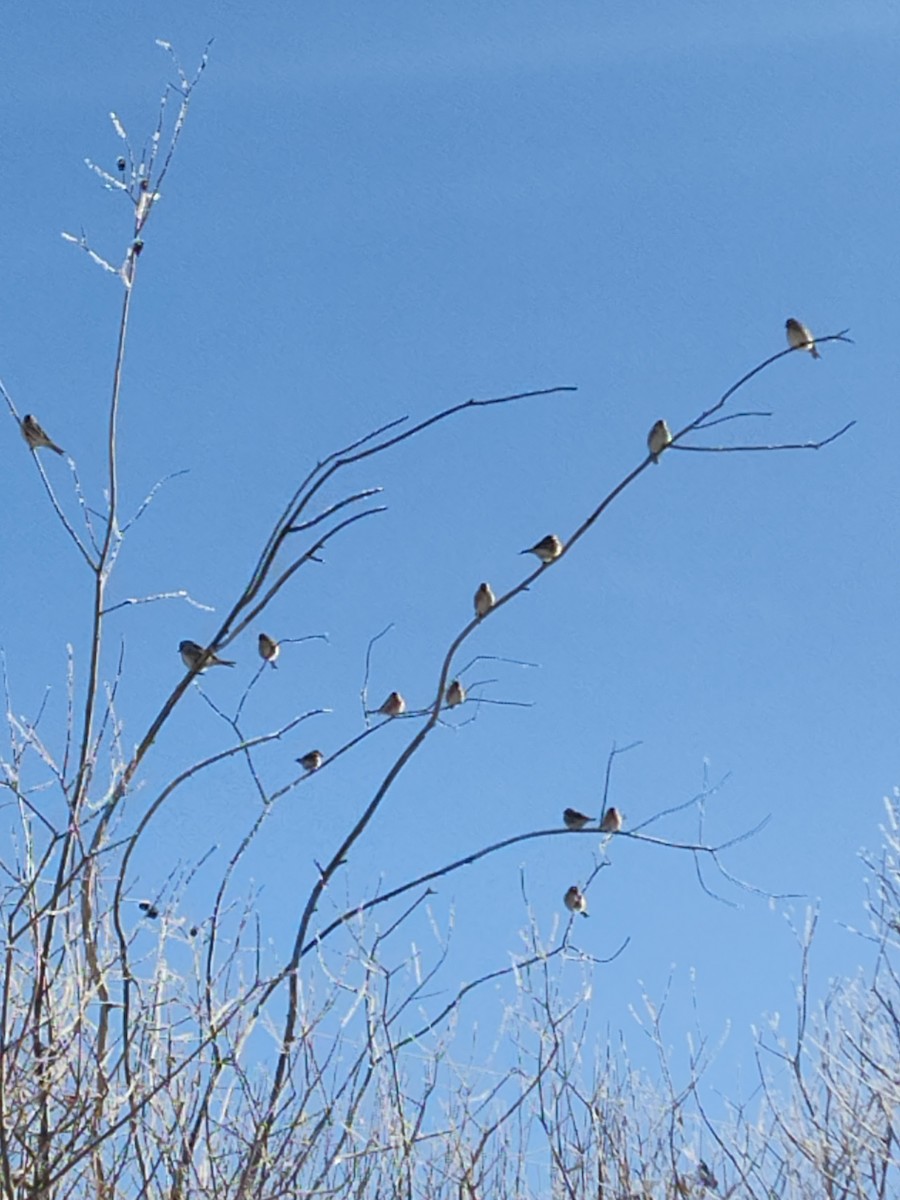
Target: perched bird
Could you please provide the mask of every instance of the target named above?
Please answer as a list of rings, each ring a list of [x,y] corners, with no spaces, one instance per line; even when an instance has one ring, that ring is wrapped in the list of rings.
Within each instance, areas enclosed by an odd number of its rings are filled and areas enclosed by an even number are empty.
[[[280,644],[276,641],[264,633],[260,633],[258,637],[258,650],[260,657],[270,664],[275,668],[277,659],[280,653]]]
[[[549,534],[538,542],[534,546],[520,552],[521,554],[533,553],[545,564],[552,562],[560,556],[563,551],[563,542],[554,534]]]
[[[571,830],[579,830],[584,828],[594,818],[586,815],[577,810],[567,807],[563,813],[563,819],[567,828]]]
[[[817,359],[821,357],[816,347],[812,333],[803,323],[793,318],[789,318],[785,324],[787,339],[791,349],[804,349],[811,353],[812,357]]]
[[[33,415],[26,414],[21,423],[21,432],[28,445],[33,451],[42,447],[48,448],[60,455],[65,454],[64,450],[54,443]]]
[[[659,457],[663,450],[672,443],[672,435],[664,419],[660,419],[654,423],[647,438],[647,443],[650,454],[654,463],[658,463]]]
[[[401,715],[406,711],[406,702],[402,695],[396,691],[392,691],[379,709],[378,712],[389,717],[393,717]]]
[[[585,896],[576,885],[572,885],[567,890],[564,897],[564,903],[569,910],[574,913],[579,913],[585,917],[589,915],[587,911],[587,901]]]
[[[715,1190],[718,1186],[718,1182],[715,1176],[706,1163],[700,1159],[698,1166],[697,1173],[699,1181],[704,1188]]]
[[[446,702],[449,708],[453,708],[464,703],[466,696],[466,690],[458,679],[454,679],[447,688],[446,693]]]
[[[488,582],[482,582],[475,594],[474,601],[475,612],[477,617],[481,618],[494,606],[496,598]]]
[[[616,807],[612,806],[606,810],[600,824],[600,831],[606,833],[616,833],[620,831],[623,823],[623,819],[619,810]]]
[[[320,750],[314,749],[304,755],[296,760],[309,774],[319,769],[324,760],[324,755]]]
[[[184,663],[189,669],[195,667],[201,660],[206,653],[205,649],[191,640],[182,640],[179,645],[179,650]],[[235,662],[228,660],[223,660],[212,652],[207,659],[202,670],[197,673],[201,674],[208,666],[221,665],[235,667]]]

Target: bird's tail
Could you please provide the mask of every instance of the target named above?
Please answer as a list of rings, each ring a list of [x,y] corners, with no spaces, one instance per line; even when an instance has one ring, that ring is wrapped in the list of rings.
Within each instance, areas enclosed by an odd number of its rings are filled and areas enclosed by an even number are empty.
[[[816,347],[814,343],[810,345],[810,352],[813,358],[816,359],[822,358]]]

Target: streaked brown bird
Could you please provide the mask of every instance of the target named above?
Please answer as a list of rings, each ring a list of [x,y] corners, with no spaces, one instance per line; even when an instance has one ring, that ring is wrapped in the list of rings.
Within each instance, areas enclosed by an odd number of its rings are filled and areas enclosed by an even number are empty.
[[[446,702],[448,707],[453,708],[458,706],[464,703],[466,699],[466,691],[459,679],[454,679],[447,688],[446,693]]]
[[[567,828],[571,830],[581,830],[590,822],[596,818],[588,816],[573,808],[567,807],[563,813],[563,819]]]
[[[198,664],[206,653],[205,648],[190,640],[182,640],[179,645],[179,651],[186,667],[192,668]],[[208,656],[203,668],[197,674],[203,674],[205,669],[210,666],[221,665],[231,667],[236,666],[233,661],[221,659],[213,653]]]
[[[280,644],[266,634],[261,632],[258,637],[258,651],[260,656],[274,668],[276,667],[276,660],[280,653]]]
[[[379,709],[378,712],[389,717],[395,717],[403,714],[406,710],[406,702],[402,695],[396,691],[392,691]]]
[[[600,824],[600,831],[606,833],[616,833],[620,831],[623,823],[623,819],[619,810],[615,807],[611,806],[605,812]]]
[[[788,344],[794,349],[802,349],[808,351],[816,359],[821,357],[816,347],[814,338],[809,328],[795,318],[788,318],[785,325]]]
[[[476,616],[480,618],[484,617],[489,610],[495,605],[496,598],[488,582],[482,582],[474,595],[474,604]]]
[[[567,890],[564,897],[565,906],[573,913],[579,913],[586,917],[589,915],[587,911],[587,901],[585,896],[576,885],[572,885]]]
[[[296,760],[306,772],[311,773],[319,769],[324,761],[324,755],[320,750],[315,749],[308,752]]]
[[[548,534],[533,546],[520,552],[521,554],[533,553],[545,564],[552,562],[560,556],[564,549],[562,541],[554,534]]]
[[[658,463],[660,455],[666,447],[672,443],[672,434],[663,418],[654,423],[647,438],[647,443],[650,454],[654,463]]]
[[[28,445],[33,451],[39,448],[48,448],[60,455],[66,453],[48,435],[33,415],[26,414],[21,423],[21,432]]]

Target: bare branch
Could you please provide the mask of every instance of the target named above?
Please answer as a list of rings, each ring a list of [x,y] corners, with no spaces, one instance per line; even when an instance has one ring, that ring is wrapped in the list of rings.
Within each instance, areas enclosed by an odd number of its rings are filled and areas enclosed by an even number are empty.
[[[724,453],[739,452],[792,450],[802,450],[806,449],[817,450],[829,445],[848,432],[857,422],[853,419],[835,432],[821,440],[796,443],[775,443],[752,445],[722,446],[714,447],[707,446],[675,445],[674,449],[690,452]]]
[[[165,592],[138,598],[129,598],[106,607],[101,610],[101,615],[105,616],[123,608],[150,603],[162,600],[179,599],[183,600],[188,604],[202,611],[209,612],[215,612],[214,607],[195,600],[190,595],[184,588],[173,592]]]
[[[134,514],[126,523],[121,526],[121,533],[123,537],[129,530],[139,520],[155,498],[157,494],[165,484],[173,479],[189,474],[189,469],[185,468],[170,473],[164,476],[154,484],[150,491],[140,504]]]

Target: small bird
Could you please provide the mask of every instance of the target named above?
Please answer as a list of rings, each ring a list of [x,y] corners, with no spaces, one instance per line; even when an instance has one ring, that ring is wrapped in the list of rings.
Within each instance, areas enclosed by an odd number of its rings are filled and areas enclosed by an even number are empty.
[[[788,343],[792,349],[805,349],[816,359],[821,357],[816,347],[812,333],[803,323],[794,318],[788,318],[785,325]]]
[[[406,710],[406,702],[402,695],[396,691],[392,691],[379,709],[378,712],[389,717],[395,717],[403,714]]]
[[[159,911],[156,906],[147,901],[143,901],[139,903],[139,909],[150,919],[156,919],[159,915]]]
[[[191,640],[182,640],[179,645],[179,650],[184,663],[189,669],[195,667],[206,653],[205,649]],[[220,659],[216,654],[211,653],[198,674],[202,674],[208,666],[221,665],[232,667],[236,666],[233,661]]]
[[[647,443],[650,454],[654,463],[658,463],[659,457],[663,450],[672,443],[672,434],[663,418],[654,423],[647,438]]]
[[[446,693],[446,702],[448,707],[453,708],[458,706],[464,703],[466,699],[466,691],[459,679],[454,679],[447,688]]]
[[[564,548],[561,540],[554,534],[548,534],[533,546],[520,552],[521,554],[533,553],[545,564],[552,562],[562,554]]]
[[[276,641],[264,633],[260,633],[258,637],[258,649],[260,657],[276,668],[276,660],[280,653],[280,644]]]
[[[585,917],[588,917],[587,906],[587,901],[584,895],[576,885],[572,885],[567,890],[564,897],[564,903],[569,910],[574,913],[579,913]]]
[[[484,617],[489,610],[495,605],[496,598],[488,582],[482,582],[474,595],[474,604],[476,616],[480,618]]]
[[[581,830],[591,821],[596,818],[588,816],[573,808],[567,807],[563,813],[563,819],[567,828],[571,830]]]
[[[715,1190],[718,1186],[718,1182],[715,1176],[706,1163],[700,1159],[698,1166],[697,1173],[699,1181],[704,1188]]]
[[[65,454],[64,450],[54,443],[33,415],[26,414],[21,423],[21,432],[31,450],[43,447],[48,448],[60,455]]]
[[[315,749],[308,752],[296,760],[309,774],[319,769],[324,760],[324,755],[320,750]]]
[[[615,807],[611,806],[605,812],[599,827],[601,832],[608,833],[616,833],[620,831],[623,823],[623,819],[619,810]]]

